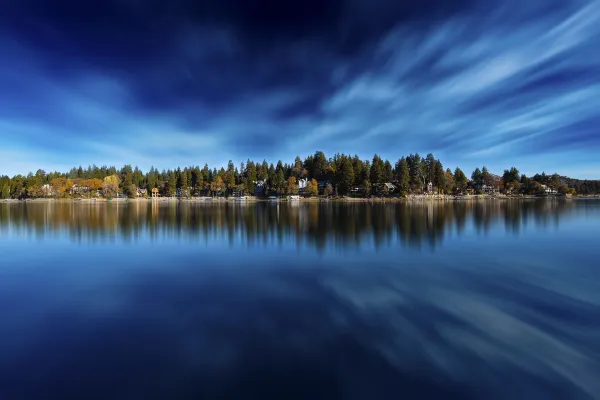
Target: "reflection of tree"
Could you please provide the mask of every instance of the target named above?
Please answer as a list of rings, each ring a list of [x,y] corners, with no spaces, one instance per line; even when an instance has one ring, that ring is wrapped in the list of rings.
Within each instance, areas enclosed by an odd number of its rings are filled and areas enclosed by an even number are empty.
[[[185,237],[208,239],[223,238],[233,244],[240,241],[250,245],[292,243],[300,247],[306,244],[322,251],[327,247],[351,248],[372,244],[377,247],[402,243],[410,247],[438,246],[448,233],[464,234],[469,226],[479,233],[489,231],[495,223],[503,224],[506,230],[517,233],[529,223],[539,227],[558,224],[561,216],[567,212],[586,212],[585,202],[568,201],[555,199],[531,200],[460,201],[432,203],[424,202],[416,203],[402,202],[390,204],[315,202],[291,205],[266,203],[249,204],[231,203],[210,204],[179,202],[164,202],[82,203],[65,202],[0,204],[0,230],[10,229],[16,234],[34,234],[40,237],[66,232],[73,240],[113,240],[117,237],[126,241],[134,241],[145,236],[153,239]]]

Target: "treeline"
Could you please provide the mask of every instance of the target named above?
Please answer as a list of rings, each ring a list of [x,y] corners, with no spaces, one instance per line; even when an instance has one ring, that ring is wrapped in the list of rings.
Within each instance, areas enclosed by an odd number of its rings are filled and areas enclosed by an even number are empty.
[[[484,167],[471,172],[470,178],[459,168],[445,170],[441,161],[430,154],[425,157],[415,154],[400,158],[394,164],[376,155],[370,160],[362,160],[357,156],[338,154],[328,158],[323,152],[319,151],[303,160],[297,156],[291,165],[280,161],[276,164],[248,160],[237,166],[230,160],[226,168],[210,168],[206,163],[203,167],[193,166],[182,169],[160,171],[153,167],[147,173],[128,164],[121,168],[93,165],[86,168],[78,167],[66,173],[39,170],[26,176],[0,177],[0,198],[11,198],[62,197],[103,195],[110,198],[122,194],[132,197],[149,195],[155,187],[162,196],[193,196],[197,195],[224,196],[233,194],[253,195],[260,187],[260,194],[269,195],[302,194],[310,196],[321,195],[354,195],[359,196],[380,195],[404,195],[427,192],[431,188],[435,193],[460,194],[468,192],[480,192],[490,188],[509,193],[538,194],[544,191],[544,185],[564,194],[577,192],[583,194],[600,193],[600,181],[579,181],[555,175],[538,174],[532,177],[522,176],[516,168],[506,169],[501,177],[493,174]],[[307,180],[306,186],[300,184],[302,180]]]

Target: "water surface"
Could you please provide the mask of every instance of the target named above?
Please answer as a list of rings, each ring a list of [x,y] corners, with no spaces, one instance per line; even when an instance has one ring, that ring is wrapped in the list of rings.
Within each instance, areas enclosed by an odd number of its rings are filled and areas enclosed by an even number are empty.
[[[0,399],[188,399],[211,398],[254,399],[381,399],[416,398],[497,399],[600,399],[600,201],[551,199],[536,201],[482,201],[408,204],[345,204],[331,203],[271,204],[208,204],[139,202],[126,204],[36,203],[0,204]]]

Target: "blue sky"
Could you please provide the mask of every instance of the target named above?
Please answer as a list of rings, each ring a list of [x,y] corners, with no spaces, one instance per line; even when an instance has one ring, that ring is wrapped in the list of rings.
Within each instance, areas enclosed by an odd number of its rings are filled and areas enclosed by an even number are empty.
[[[448,167],[459,166],[469,172],[481,164],[498,173],[515,164],[523,173],[554,172],[582,178],[600,179],[600,2],[587,0],[477,1],[310,0],[280,3],[274,0],[174,1],[109,0],[93,6],[86,2],[9,0],[0,15],[0,158],[0,174],[26,173],[31,170],[67,170],[76,165],[136,165],[144,169],[208,164],[218,166],[251,159],[289,162],[322,149],[328,156],[338,151],[370,158],[375,153],[394,161],[404,154],[433,152]]]

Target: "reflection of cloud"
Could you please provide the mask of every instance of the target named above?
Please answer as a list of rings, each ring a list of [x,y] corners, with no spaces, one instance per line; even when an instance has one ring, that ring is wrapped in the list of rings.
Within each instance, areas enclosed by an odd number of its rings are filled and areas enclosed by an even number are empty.
[[[10,305],[4,316],[15,323],[0,325],[0,374],[7,380],[2,389],[24,388],[20,399],[68,376],[73,380],[68,390],[83,392],[96,385],[99,397],[111,397],[103,391],[133,390],[127,396],[149,398],[167,382],[178,388],[242,397],[266,398],[260,391],[277,381],[286,395],[307,387],[335,393],[327,398],[349,398],[352,392],[356,398],[387,398],[402,391],[414,397],[429,393],[434,397],[475,398],[593,398],[600,388],[594,374],[600,366],[597,310],[600,306],[594,263],[573,262],[597,257],[593,244],[597,228],[592,221],[600,209],[592,201],[455,202],[435,205],[302,204],[295,206],[222,204],[211,206],[183,203],[101,205],[61,203],[0,205],[0,237],[10,231],[9,241],[0,240],[0,254],[19,261],[2,267],[0,285],[0,299]],[[503,220],[524,230],[536,228],[527,241],[507,235]],[[421,251],[422,242],[441,234],[445,241],[432,252]],[[484,239],[474,227],[487,223],[494,227]],[[106,376],[123,376],[124,380],[106,386]],[[561,232],[544,225],[561,218]],[[460,239],[451,237],[457,225],[464,224]],[[35,239],[38,252],[23,252]],[[90,245],[104,256],[90,256]],[[401,242],[414,248],[400,249]]]
[[[465,385],[475,385],[486,391],[485,395],[499,398],[525,390],[535,393],[545,392],[528,379],[535,377],[549,386],[567,384],[592,397],[600,392],[600,384],[596,378],[596,372],[600,365],[587,348],[593,341],[592,327],[581,325],[569,325],[556,316],[548,316],[533,308],[537,302],[552,302],[555,307],[571,304],[577,295],[578,287],[573,287],[566,293],[534,289],[539,282],[513,268],[509,275],[492,277],[474,273],[462,267],[459,276],[451,277],[455,270],[433,272],[423,275],[419,272],[395,270],[392,278],[390,269],[381,275],[373,271],[335,274],[322,282],[325,290],[332,292],[341,304],[337,311],[347,317],[339,319],[350,331],[355,324],[372,327],[363,335],[364,345],[376,349],[397,368],[407,373],[415,370],[442,381],[446,379]],[[489,288],[502,287],[504,279],[517,279],[525,293],[509,292],[505,298]],[[499,374],[519,375],[519,381],[504,389],[498,378]],[[583,307],[588,316],[600,303]],[[577,342],[578,337],[585,337],[587,342]],[[582,398],[571,390],[567,390],[576,398]],[[528,299],[514,304],[517,298]]]

